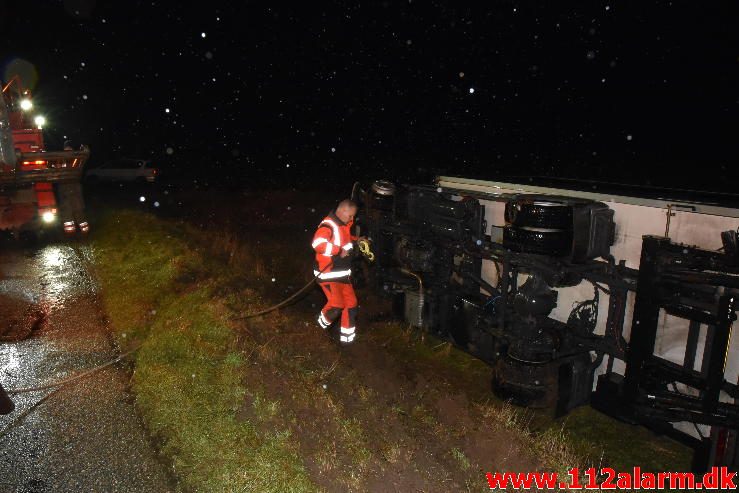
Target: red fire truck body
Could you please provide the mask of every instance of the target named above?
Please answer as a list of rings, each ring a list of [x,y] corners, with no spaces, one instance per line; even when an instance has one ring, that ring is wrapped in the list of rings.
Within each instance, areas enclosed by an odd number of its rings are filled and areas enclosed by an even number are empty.
[[[46,120],[38,115],[31,121],[33,105],[29,91],[23,90],[16,77],[3,86],[0,101],[0,229],[18,232],[28,230],[36,232],[43,229],[63,229],[66,234],[86,233],[90,230],[85,215],[80,183],[84,166],[90,153],[87,147],[76,150],[67,147],[62,151],[46,151],[42,127]]]

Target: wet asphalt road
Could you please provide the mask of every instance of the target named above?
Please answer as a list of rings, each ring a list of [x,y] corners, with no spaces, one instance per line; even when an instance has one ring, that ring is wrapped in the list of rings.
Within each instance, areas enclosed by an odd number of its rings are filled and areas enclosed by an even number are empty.
[[[129,374],[121,362],[61,388],[39,405],[33,406],[52,391],[44,390],[13,396],[17,409],[9,415],[0,416],[0,492],[157,492],[176,491],[165,466],[160,462],[135,410],[128,388]],[[97,297],[96,286],[86,267],[90,251],[87,246],[56,244],[29,249],[11,248],[0,244],[0,324],[29,325],[29,306],[36,315],[37,327],[29,338],[16,342],[0,342],[0,380],[5,388],[29,387],[66,377],[114,358],[118,354],[105,327],[105,317]]]

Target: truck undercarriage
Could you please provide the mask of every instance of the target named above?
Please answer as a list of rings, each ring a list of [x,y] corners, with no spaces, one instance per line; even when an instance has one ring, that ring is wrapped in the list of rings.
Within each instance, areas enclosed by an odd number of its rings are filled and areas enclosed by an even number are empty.
[[[723,244],[721,252],[676,243],[661,235],[629,235],[628,217],[619,217],[607,203],[587,198],[521,191],[503,193],[432,186],[398,186],[381,180],[364,189],[356,185],[352,196],[360,205],[358,224],[371,243],[370,280],[378,289],[396,298],[408,323],[428,330],[491,365],[493,392],[519,405],[552,409],[560,416],[587,402],[607,414],[678,437],[695,448],[694,468],[702,471],[712,465],[739,466],[736,435],[739,424],[739,393],[735,374],[728,378],[728,360],[737,356],[730,337],[739,291],[739,257],[736,231],[714,231]],[[677,332],[682,320],[689,326],[679,359],[654,350],[660,338]],[[630,260],[617,260],[611,252],[614,242],[640,253]]]

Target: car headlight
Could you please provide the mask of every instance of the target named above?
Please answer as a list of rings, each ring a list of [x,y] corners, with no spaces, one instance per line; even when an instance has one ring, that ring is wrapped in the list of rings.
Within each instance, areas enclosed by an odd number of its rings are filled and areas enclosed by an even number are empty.
[[[46,223],[50,223],[54,221],[56,217],[54,213],[50,211],[47,211],[42,214],[42,220]]]

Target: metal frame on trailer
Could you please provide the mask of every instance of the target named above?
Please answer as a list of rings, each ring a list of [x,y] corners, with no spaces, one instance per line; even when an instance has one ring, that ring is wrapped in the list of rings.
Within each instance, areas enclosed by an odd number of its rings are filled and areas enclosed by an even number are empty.
[[[643,237],[642,251],[631,334],[624,378],[612,373],[601,376],[592,402],[595,407],[608,414],[651,426],[685,441],[695,448],[694,470],[707,470],[708,464],[738,466],[736,452],[726,449],[721,437],[727,442],[733,430],[739,430],[739,386],[725,379],[725,371],[733,324],[739,304],[739,257],[673,243],[667,237]],[[689,320],[690,326],[683,363],[678,364],[655,355],[659,316],[663,311],[673,316]],[[675,433],[670,423],[684,421],[713,426],[712,436],[698,439]],[[701,324],[707,327],[701,369],[694,370]],[[720,395],[723,390],[735,403],[721,402]],[[676,383],[685,385],[692,393],[677,390]]]

